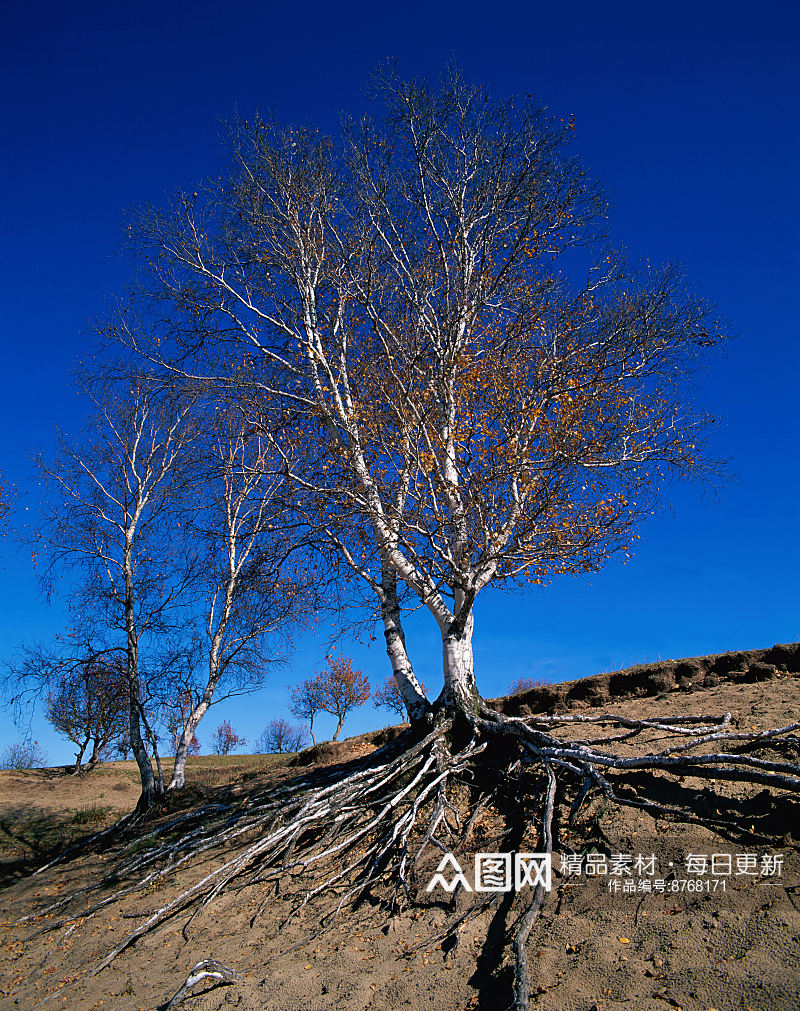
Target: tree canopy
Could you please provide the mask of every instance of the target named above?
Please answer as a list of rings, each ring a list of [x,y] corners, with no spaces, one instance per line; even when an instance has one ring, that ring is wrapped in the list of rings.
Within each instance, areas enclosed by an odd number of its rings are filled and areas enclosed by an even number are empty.
[[[219,180],[178,197],[168,209],[143,212],[131,225],[132,242],[148,256],[153,282],[139,300],[160,316],[154,333],[121,318],[116,335],[175,374],[214,376],[218,382],[248,386],[292,416],[295,438],[307,451],[284,464],[309,512],[344,566],[377,594],[389,643],[405,654],[393,600],[385,593],[386,573],[410,589],[438,624],[443,646],[444,706],[471,707],[477,694],[472,661],[473,604],[485,586],[545,581],[561,573],[594,571],[615,554],[629,552],[667,477],[697,477],[707,468],[702,433],[709,419],[690,405],[689,380],[705,350],[724,337],[705,302],[689,290],[678,267],[630,267],[605,235],[607,204],[572,151],[573,123],[556,119],[529,99],[499,102],[452,71],[439,88],[385,72],[375,83],[382,106],[378,116],[345,122],[337,138],[259,118],[230,124],[231,164]],[[392,663],[407,707],[415,718],[425,709],[418,683],[403,655]]]

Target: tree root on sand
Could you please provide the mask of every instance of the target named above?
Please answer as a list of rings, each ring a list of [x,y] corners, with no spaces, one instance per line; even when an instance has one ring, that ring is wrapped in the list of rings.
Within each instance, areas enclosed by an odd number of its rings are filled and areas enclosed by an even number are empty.
[[[601,793],[609,802],[638,808],[660,819],[692,821],[733,835],[745,831],[738,822],[687,801],[669,802],[629,785],[632,774],[650,776],[650,783],[691,778],[709,788],[715,780],[746,784],[785,794],[800,793],[800,723],[760,732],[733,731],[730,714],[634,720],[615,714],[533,716],[526,720],[504,716],[479,703],[475,713],[443,716],[421,736],[406,735],[346,768],[312,772],[259,794],[206,805],[164,820],[120,849],[109,871],[90,884],[36,910],[19,923],[37,921],[36,934],[87,919],[128,895],[154,888],[183,870],[196,878],[122,937],[92,971],[98,974],[134,942],[179,913],[190,913],[182,928],[186,937],[194,921],[225,891],[268,885],[268,895],[250,918],[251,927],[278,894],[291,902],[284,924],[318,898],[330,898],[301,943],[305,944],[325,930],[341,910],[371,896],[388,916],[425,896],[433,856],[464,851],[479,819],[492,810],[507,827],[499,835],[508,843],[512,822],[517,836],[541,853],[552,853],[562,806],[572,821],[591,792]],[[528,1009],[529,989],[526,940],[548,894],[541,882],[517,901],[529,897],[511,937],[516,972],[513,1007]],[[468,908],[454,909],[463,896],[457,888],[450,898],[452,916],[432,940],[457,933],[463,924],[500,897],[479,893]],[[219,862],[217,852],[232,854]]]

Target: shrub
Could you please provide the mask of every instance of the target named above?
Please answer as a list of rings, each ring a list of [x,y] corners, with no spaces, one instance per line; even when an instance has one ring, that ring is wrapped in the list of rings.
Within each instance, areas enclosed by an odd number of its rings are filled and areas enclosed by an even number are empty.
[[[47,765],[47,755],[36,741],[25,741],[8,746],[0,756],[0,770],[17,770],[39,768]]]
[[[255,754],[292,753],[302,750],[308,744],[308,735],[305,728],[291,724],[283,718],[277,718],[272,720],[257,739],[255,743]]]
[[[541,680],[529,678],[521,678],[512,682],[509,691],[509,695],[516,695],[524,693],[532,689],[546,686],[547,682]]]
[[[102,823],[108,814],[113,809],[109,806],[97,805],[90,805],[77,809],[71,818],[74,825],[81,826],[94,825]]]

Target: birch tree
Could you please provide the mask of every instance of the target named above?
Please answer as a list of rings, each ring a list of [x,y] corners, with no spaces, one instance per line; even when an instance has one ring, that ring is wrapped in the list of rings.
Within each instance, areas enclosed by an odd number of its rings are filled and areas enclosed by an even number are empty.
[[[255,741],[255,754],[269,754],[296,753],[306,746],[308,740],[308,736],[304,728],[291,724],[283,718],[273,718]]]
[[[386,73],[377,82],[383,113],[345,126],[337,139],[259,119],[231,127],[232,165],[221,178],[132,223],[132,238],[148,256],[154,282],[138,299],[159,321],[153,342],[121,318],[116,336],[172,376],[190,376],[281,405],[302,449],[295,457],[284,448],[283,472],[296,488],[295,513],[378,602],[396,679],[413,726],[345,766],[299,779],[290,796],[281,783],[258,804],[216,813],[210,805],[197,812],[198,841],[170,840],[131,863],[122,896],[193,858],[203,862],[195,880],[121,938],[97,969],[179,911],[206,907],[227,889],[281,878],[296,913],[319,899],[322,929],[346,906],[379,892],[378,910],[430,899],[430,882],[443,853],[474,854],[473,828],[484,811],[500,830],[496,850],[551,854],[560,821],[572,827],[591,793],[655,819],[689,821],[740,833],[721,796],[696,809],[697,790],[678,786],[683,779],[700,780],[710,794],[728,780],[759,806],[765,788],[787,799],[800,791],[795,723],[769,730],[734,730],[731,714],[662,714],[638,720],[616,713],[525,713],[511,717],[482,701],[472,654],[475,601],[487,587],[519,585],[597,569],[613,556],[628,554],[668,478],[703,477],[710,466],[702,435],[709,420],[692,406],[690,379],[706,350],[724,337],[704,302],[687,289],[677,268],[630,269],[604,239],[606,204],[570,148],[574,128],[526,99],[499,103],[452,72],[439,88]],[[541,880],[529,889],[463,896],[438,936],[455,935],[470,917],[496,909],[492,921],[516,919],[512,940],[515,968],[513,1008],[528,1011],[530,994],[525,941],[548,892]],[[445,683],[431,707],[406,661],[399,601],[412,593],[440,630]],[[310,720],[322,707],[322,687],[311,678],[296,688],[291,712]],[[37,911],[41,916],[70,904],[74,918],[88,916],[84,889]],[[206,863],[210,837],[232,849],[210,873]],[[771,663],[796,663],[793,647],[773,647]],[[102,878],[88,911],[108,901]],[[580,695],[565,685],[564,704]],[[663,777],[673,778],[666,803]]]
[[[262,684],[269,665],[279,659],[278,645],[285,642],[289,630],[307,618],[321,598],[301,555],[302,542],[293,536],[285,498],[285,480],[274,459],[273,443],[266,432],[252,424],[239,406],[218,404],[206,415],[210,433],[205,436],[205,452],[198,458],[203,480],[196,482],[201,503],[192,527],[195,538],[204,545],[201,580],[205,610],[201,617],[203,628],[205,677],[185,683],[181,694],[192,701],[177,742],[173,774],[168,789],[179,789],[185,784],[185,758],[200,722],[211,705],[232,695],[253,692]]]
[[[63,584],[62,575],[74,575],[72,606],[122,638],[127,695],[129,740],[140,774],[142,790],[138,808],[145,811],[155,800],[158,792],[145,739],[157,747],[145,710],[151,692],[140,656],[146,638],[168,627],[185,606],[184,593],[197,575],[187,545],[181,544],[171,521],[184,477],[180,464],[192,440],[191,401],[147,374],[130,374],[124,381],[97,383],[91,389],[95,411],[82,441],[73,443],[62,437],[56,461],[40,461],[40,468],[58,499],[48,511],[37,548],[46,561],[45,577],[51,589]]]
[[[101,642],[90,622],[84,620],[80,625],[55,638],[54,644],[47,646],[37,644],[23,648],[7,663],[0,681],[7,703],[13,708],[15,722],[29,724],[34,705],[43,699],[46,718],[54,728],[76,746],[74,774],[91,770],[109,746],[127,731],[128,697],[123,650]],[[89,761],[83,766],[84,755],[91,744]]]
[[[174,753],[176,755],[186,723],[190,717],[195,705],[195,701],[192,694],[189,690],[185,689],[179,692],[172,702],[165,722],[171,738],[170,742]],[[186,749],[186,757],[200,755],[200,745],[197,737],[193,735]]]
[[[597,252],[607,207],[569,147],[574,129],[527,101],[497,103],[453,73],[441,89],[387,75],[379,82],[386,109],[383,118],[347,125],[338,143],[311,129],[285,129],[263,119],[233,127],[233,166],[222,184],[178,200],[170,212],[145,214],[137,228],[158,273],[161,297],[172,299],[184,316],[157,349],[134,344],[172,369],[221,368],[235,350],[253,362],[249,381],[285,401],[306,419],[307,439],[324,449],[286,468],[293,480],[325,506],[327,540],[379,599],[394,672],[413,720],[428,710],[406,658],[395,589],[398,580],[411,589],[439,627],[445,684],[438,708],[472,711],[479,702],[472,657],[474,599],[488,586],[596,569],[616,552],[628,552],[665,476],[696,476],[702,464],[703,417],[688,406],[685,381],[704,348],[721,338],[706,305],[687,290],[677,269],[630,271],[620,254]],[[576,280],[574,264],[584,262],[583,280]]]
[[[289,710],[292,715],[301,720],[309,720],[309,735],[314,746],[317,742],[314,733],[314,720],[318,713],[323,711],[323,698],[316,678],[309,678],[290,688],[290,699]]]
[[[125,731],[128,714],[126,670],[118,661],[107,662],[100,658],[89,658],[78,664],[61,664],[56,679],[51,679],[47,699],[46,716],[51,725],[76,746],[74,774],[93,769],[115,740]],[[88,762],[83,766],[84,755],[91,744]]]
[[[336,718],[337,722],[332,740],[337,741],[347,716],[351,710],[366,703],[370,696],[370,686],[368,680],[362,671],[353,669],[352,660],[348,657],[331,655],[326,658],[327,669],[320,672],[312,679],[318,693],[320,710],[328,713]]]
[[[246,739],[238,735],[233,728],[228,720],[221,723],[215,730],[212,736],[212,750],[214,754],[227,756],[232,749],[246,745]]]

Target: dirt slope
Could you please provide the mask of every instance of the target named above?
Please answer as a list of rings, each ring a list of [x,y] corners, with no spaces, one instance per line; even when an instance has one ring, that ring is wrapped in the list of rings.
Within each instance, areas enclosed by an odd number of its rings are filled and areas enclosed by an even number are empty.
[[[719,832],[698,824],[680,824],[594,799],[571,828],[564,819],[557,839],[552,888],[528,942],[534,1008],[585,1011],[626,1007],[634,1011],[784,1009],[800,1008],[800,819],[794,799],[774,804],[766,791],[718,781],[711,790],[689,780],[675,784],[661,783],[665,796],[678,791],[693,799],[697,811],[718,810],[736,826]],[[195,963],[211,957],[238,972],[241,982],[205,992],[201,983],[182,1006],[207,1011],[230,1007],[268,1011],[434,1008],[438,1011],[503,1007],[510,995],[511,963],[507,932],[518,913],[510,891],[493,911],[479,915],[459,932],[457,945],[434,936],[454,907],[453,898],[437,887],[422,908],[409,908],[391,921],[376,897],[336,920],[329,931],[308,942],[322,909],[314,903],[281,927],[289,905],[257,883],[223,895],[194,919],[184,939],[185,914],[169,921],[125,951],[99,976],[87,973],[136,919],[167,902],[178,886],[171,881],[109,905],[87,920],[33,937],[40,924],[9,925],[48,899],[80,886],[114,863],[117,849],[111,846],[16,883],[0,892],[0,913],[5,924],[0,957],[0,1007],[31,1009],[50,994],[47,1006],[74,1009],[154,1009],[174,995]],[[597,676],[494,702],[512,716],[540,712],[620,712],[632,718],[730,711],[741,727],[781,726],[800,719],[800,646],[778,646],[765,650],[670,662]],[[215,798],[250,804],[274,783],[308,770],[279,765],[231,769],[231,785],[197,789],[184,803]],[[320,748],[303,759],[330,768],[386,741],[386,732]],[[0,775],[0,814],[9,812],[9,795],[27,782],[51,803],[62,792],[45,788],[56,779],[33,773]],[[86,778],[69,785],[92,792],[63,802],[79,812],[114,795],[130,800],[111,780]],[[491,851],[491,819],[479,839]],[[132,845],[147,846],[146,827]],[[208,867],[226,854],[209,853]]]

